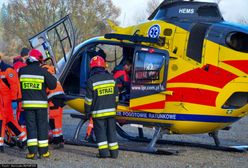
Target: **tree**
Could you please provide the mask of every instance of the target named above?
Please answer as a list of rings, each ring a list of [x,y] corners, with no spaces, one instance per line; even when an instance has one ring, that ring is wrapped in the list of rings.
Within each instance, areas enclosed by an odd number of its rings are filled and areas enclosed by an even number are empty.
[[[147,7],[145,11],[140,13],[139,15],[136,15],[136,22],[137,24],[142,22],[146,20],[149,16],[150,15],[151,15],[154,10],[158,7],[163,0],[149,0],[147,3]]]
[[[216,0],[216,2],[218,5],[221,1],[222,0]]]
[[[76,42],[80,42],[90,37],[104,34],[106,32],[110,29],[105,23],[106,18],[115,21],[119,14],[121,10],[114,6],[111,0],[9,0],[9,2],[6,9],[7,15],[1,15],[3,26],[3,39],[9,45],[5,51],[11,54],[18,52],[22,46],[29,46],[28,39],[56,21],[68,14],[70,14],[71,18],[73,22],[76,34]],[[13,49],[13,45],[17,49],[15,50]]]
[[[147,7],[146,11],[148,15],[152,14],[153,10],[154,12],[156,8],[160,5],[161,1],[162,0],[150,0],[149,2],[148,0]]]
[[[0,18],[0,50],[3,51],[5,47],[5,44],[3,38],[3,25],[2,18],[7,15],[6,11],[7,13],[7,8],[5,4],[3,4],[0,12],[0,16],[3,16],[1,17]]]
[[[238,23],[244,24],[248,25],[248,17],[244,16],[238,19]]]

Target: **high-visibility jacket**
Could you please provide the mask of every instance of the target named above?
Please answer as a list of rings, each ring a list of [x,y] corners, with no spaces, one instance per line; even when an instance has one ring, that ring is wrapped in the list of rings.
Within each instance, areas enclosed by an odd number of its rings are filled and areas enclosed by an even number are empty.
[[[21,98],[20,89],[19,81],[17,72],[9,65],[1,61],[0,66],[0,75],[3,82],[3,84],[1,88],[3,95],[2,95],[4,99],[6,99],[10,100],[15,101]]]
[[[3,106],[4,108],[3,100],[2,96],[0,96],[0,120],[3,116],[3,111],[4,113]],[[2,92],[2,87],[3,83],[1,77],[1,75],[0,76],[0,95],[4,94]],[[0,73],[1,74],[1,72]]]
[[[3,146],[4,144],[4,136],[5,132],[4,128],[5,124],[5,120],[4,113],[2,96],[1,96],[0,97],[0,146]],[[1,95],[1,87],[0,85],[0,95]],[[1,78],[0,81],[1,83]]]
[[[2,100],[2,104],[3,110],[2,108],[1,114],[3,118],[4,124],[3,124],[1,129],[5,131],[5,127],[6,123],[7,125],[14,133],[18,138],[21,142],[26,140],[26,134],[15,119],[14,116],[13,110],[11,104],[12,101],[15,101],[21,98],[19,81],[18,76],[16,72],[12,67],[7,64],[3,62],[1,62],[0,67],[1,70],[0,75],[0,87],[1,91],[0,92],[0,96]]]
[[[92,74],[94,74],[88,79],[87,83],[85,101],[85,112],[91,114],[93,118],[104,118],[117,115],[116,114],[116,107],[118,99],[118,90],[114,79],[113,76],[103,69],[101,68],[94,68],[91,73]]]
[[[49,105],[50,109],[55,109],[59,107],[63,107],[64,105],[65,94],[62,86],[58,80],[57,79],[57,84],[55,89],[51,90],[48,88],[46,89],[47,95],[49,101]],[[47,69],[50,74],[55,75],[55,67],[50,65],[42,65],[42,69],[43,68]]]
[[[27,66],[20,69],[19,73],[21,85],[22,97],[22,106],[25,110],[27,108],[31,109],[44,108],[48,108],[47,97],[46,88],[52,89],[51,90],[56,88],[57,82],[56,78],[43,68],[39,67],[39,62],[33,62],[28,65]]]

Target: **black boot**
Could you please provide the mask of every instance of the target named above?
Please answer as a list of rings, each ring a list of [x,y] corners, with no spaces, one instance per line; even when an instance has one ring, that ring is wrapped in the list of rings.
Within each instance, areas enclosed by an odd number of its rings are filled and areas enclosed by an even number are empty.
[[[114,159],[118,158],[118,152],[119,154],[118,150],[110,150],[110,157]]]
[[[52,148],[57,149],[65,148],[64,147],[64,142],[63,135],[62,135],[58,137],[54,137],[53,141],[53,145],[54,147]]]
[[[17,141],[17,146],[21,149],[26,149],[27,145],[27,140],[23,141]]]
[[[99,153],[95,156],[98,158],[104,159],[109,157],[110,156],[100,155]]]
[[[0,152],[3,153],[4,153],[4,146],[0,146]]]

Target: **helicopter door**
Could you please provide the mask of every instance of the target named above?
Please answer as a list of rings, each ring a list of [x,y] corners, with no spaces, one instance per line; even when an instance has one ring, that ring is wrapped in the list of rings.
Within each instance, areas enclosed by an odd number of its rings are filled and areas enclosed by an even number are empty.
[[[147,111],[156,111],[163,112],[165,105],[165,96],[164,91],[166,90],[166,86],[168,67],[169,56],[168,52],[156,49],[151,48],[137,47],[134,53],[134,60],[131,86],[130,101],[130,108],[134,110]]]
[[[56,74],[60,73],[62,71],[61,67],[58,67],[57,63],[59,59],[64,58],[65,63],[70,57],[72,55],[75,44],[75,39],[73,26],[71,21],[69,15],[68,15],[63,18],[47,28],[41,32],[30,38],[29,41],[32,48],[35,48],[41,51],[45,59],[51,59],[53,64],[56,68]]]

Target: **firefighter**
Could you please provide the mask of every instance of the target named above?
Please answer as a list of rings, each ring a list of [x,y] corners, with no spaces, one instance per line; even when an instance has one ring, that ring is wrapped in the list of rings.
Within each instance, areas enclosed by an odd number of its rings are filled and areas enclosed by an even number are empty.
[[[17,140],[21,143],[17,143],[17,145],[21,148],[25,147],[26,140],[27,138],[26,133],[20,126],[17,121],[14,117],[14,113],[13,109],[16,109],[17,105],[17,101],[19,101],[21,97],[20,90],[20,88],[18,76],[16,72],[11,66],[7,64],[2,61],[1,56],[0,59],[0,75],[1,77],[0,82],[0,86],[1,90],[0,95],[2,97],[3,109],[4,125],[1,130],[5,130],[5,125],[11,129],[17,138]]]
[[[47,93],[49,105],[49,123],[51,131],[52,139],[51,143],[52,143],[56,146],[53,148],[57,149],[65,147],[64,146],[64,141],[62,127],[63,110],[65,97],[64,91],[59,81],[57,79],[57,85],[55,89],[53,90],[47,89]],[[47,64],[43,65],[42,64],[42,68],[46,68],[52,75],[55,75],[55,70],[54,66],[46,65]]]
[[[89,122],[87,126],[85,140],[89,142],[95,143],[94,135],[93,126],[93,121],[92,117],[90,117]],[[106,60],[106,54],[103,49],[102,50],[100,47],[98,51],[94,50],[95,51],[90,51],[91,54],[89,55],[93,56],[90,58],[92,58],[96,55],[97,55],[103,58],[105,62]],[[89,77],[95,74],[94,73],[93,71],[90,71]],[[106,69],[108,66],[106,62],[105,67]],[[93,74],[90,73],[92,72]]]
[[[29,54],[28,62],[29,62],[27,66],[20,69],[19,73],[21,85],[22,99],[22,106],[24,110],[28,137],[27,144],[29,152],[26,156],[27,159],[36,159],[39,152],[39,158],[46,158],[50,156],[50,152],[48,150],[48,107],[46,89],[48,88],[52,90],[56,88],[56,78],[53,76],[45,69],[40,67],[40,63],[42,62],[43,58],[42,53],[38,50],[32,49]]]
[[[88,119],[92,116],[93,120],[94,127],[94,131],[98,145],[99,153],[97,157],[101,158],[105,158],[109,157],[109,151],[110,153],[110,157],[114,158],[118,158],[118,145],[116,131],[115,121],[116,111],[116,107],[118,99],[118,90],[114,79],[112,75],[111,75],[105,70],[106,64],[104,60],[101,56],[95,56],[90,60],[91,75],[87,82],[85,102],[85,112]]]

